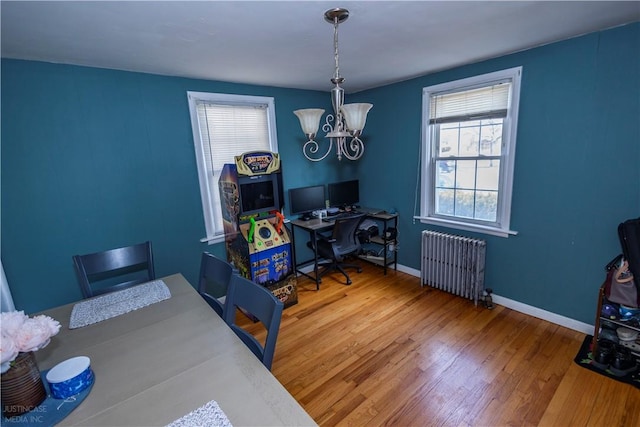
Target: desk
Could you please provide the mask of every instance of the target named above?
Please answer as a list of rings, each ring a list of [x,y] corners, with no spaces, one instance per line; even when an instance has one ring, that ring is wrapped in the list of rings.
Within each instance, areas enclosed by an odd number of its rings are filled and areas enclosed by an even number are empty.
[[[62,323],[61,330],[46,348],[36,352],[40,369],[45,370],[70,357],[84,355],[90,357],[95,376],[95,383],[88,397],[59,425],[122,426],[163,426],[185,415],[214,399],[234,426],[253,425],[316,425],[314,421],[213,310],[204,301],[181,274],[161,278],[171,291],[171,298],[108,320],[77,329],[68,329],[73,303],[43,312]]]
[[[318,237],[318,233],[324,231],[331,229],[334,225],[334,221],[325,221],[317,218],[305,221],[299,219],[291,221],[291,234],[293,253],[295,271],[315,281],[317,291],[321,280],[318,275],[318,255],[316,250],[313,250],[313,258],[307,260],[299,261],[296,251],[295,234],[295,229],[300,228],[308,233],[311,241],[316,241]],[[381,260],[376,257],[364,256],[359,256],[360,259],[383,267],[384,274],[386,275],[388,266],[393,265],[397,270],[397,251],[394,250],[392,258],[387,258],[390,254],[387,250],[388,244],[392,243],[397,244],[397,238],[389,239],[385,236],[377,236],[370,241],[375,244],[380,245],[384,248]],[[382,222],[383,226],[380,230],[381,235],[387,227],[390,220],[397,230],[398,213],[391,214],[384,212],[374,214],[366,213],[364,217]],[[313,264],[313,276],[301,268]]]
[[[295,245],[295,231],[296,227],[304,230],[309,233],[311,241],[317,241],[318,232],[330,229],[334,226],[333,222],[326,222],[318,218],[305,221],[299,219],[291,221],[291,233],[294,263],[294,270],[298,273],[303,275],[315,281],[317,290],[319,290],[319,284],[321,280],[318,274],[318,255],[317,250],[313,250],[313,259],[298,261],[298,258]],[[299,268],[310,264],[313,263],[314,273],[312,276]]]

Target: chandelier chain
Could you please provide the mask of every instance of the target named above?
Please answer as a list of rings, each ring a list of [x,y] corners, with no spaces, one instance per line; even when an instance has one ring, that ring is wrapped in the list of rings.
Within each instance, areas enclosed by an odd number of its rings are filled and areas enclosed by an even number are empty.
[[[338,42],[338,17],[334,17],[334,49],[335,71],[335,75],[334,77],[336,80],[340,78],[339,67],[339,63]]]

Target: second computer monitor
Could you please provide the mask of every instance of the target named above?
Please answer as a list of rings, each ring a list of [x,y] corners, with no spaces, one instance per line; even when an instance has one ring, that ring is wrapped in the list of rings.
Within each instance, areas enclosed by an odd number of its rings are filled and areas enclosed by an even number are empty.
[[[339,182],[328,184],[328,193],[330,206],[339,208],[357,205],[359,202],[359,180],[350,180],[348,181]]]

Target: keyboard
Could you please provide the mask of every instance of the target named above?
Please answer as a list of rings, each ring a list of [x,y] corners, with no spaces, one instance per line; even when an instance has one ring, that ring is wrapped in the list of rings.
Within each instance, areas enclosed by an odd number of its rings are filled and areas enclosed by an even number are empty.
[[[371,215],[375,215],[385,213],[387,212],[383,209],[377,208],[361,207],[357,209],[360,212],[365,213]]]
[[[348,218],[354,216],[360,215],[362,213],[358,212],[344,212],[335,215],[324,218],[323,219],[324,222],[332,222],[339,219]]]

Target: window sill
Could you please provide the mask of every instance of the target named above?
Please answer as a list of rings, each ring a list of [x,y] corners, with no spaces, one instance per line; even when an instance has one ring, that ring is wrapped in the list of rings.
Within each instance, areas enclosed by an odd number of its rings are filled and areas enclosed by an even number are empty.
[[[201,243],[205,243],[205,242],[209,245],[220,243],[224,243],[225,237],[223,233],[222,235],[220,235],[209,237],[201,238],[200,241]]]
[[[477,232],[485,234],[508,238],[511,235],[518,235],[517,231],[510,230],[467,223],[463,223],[455,221],[436,218],[423,217],[415,216],[414,219],[418,219],[424,224],[428,224],[442,226],[457,229],[468,231]]]

